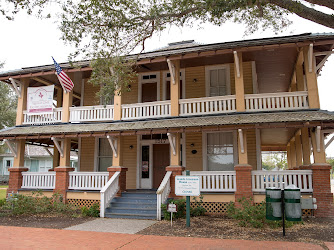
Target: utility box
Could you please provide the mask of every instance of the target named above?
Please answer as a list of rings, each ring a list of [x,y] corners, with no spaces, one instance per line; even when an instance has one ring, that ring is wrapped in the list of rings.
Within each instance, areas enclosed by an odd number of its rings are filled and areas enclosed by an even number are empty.
[[[271,220],[282,220],[282,206],[281,189],[273,188],[267,188],[266,191],[266,219]]]
[[[298,188],[294,185],[288,185],[284,190],[284,191],[285,213],[287,222],[288,221],[301,221],[302,214],[301,203],[301,193],[299,188]]]

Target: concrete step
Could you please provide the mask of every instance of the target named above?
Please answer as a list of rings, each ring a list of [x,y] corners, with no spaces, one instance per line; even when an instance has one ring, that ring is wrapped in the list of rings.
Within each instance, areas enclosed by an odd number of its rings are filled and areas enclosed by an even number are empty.
[[[129,208],[115,208],[111,207],[106,209],[106,213],[124,214],[144,215],[152,215],[152,216],[156,215],[156,209],[147,209]]]
[[[110,218],[116,218],[133,219],[148,219],[155,220],[156,218],[156,213],[153,217],[153,215],[144,215],[128,214],[123,214],[111,213],[107,213],[106,212],[105,217]]]
[[[133,197],[144,198],[156,199],[157,195],[154,193],[132,193],[124,192],[123,194],[122,192],[122,197],[126,197],[133,198]]]
[[[156,204],[157,200],[157,199],[150,198],[134,197],[116,197],[110,202],[126,202],[141,203],[145,203]]]
[[[115,208],[113,207],[117,208],[119,207],[126,208],[130,208],[137,207],[135,208],[145,209],[149,208],[156,209],[156,203],[144,203],[126,202],[111,202],[110,205],[110,207]]]

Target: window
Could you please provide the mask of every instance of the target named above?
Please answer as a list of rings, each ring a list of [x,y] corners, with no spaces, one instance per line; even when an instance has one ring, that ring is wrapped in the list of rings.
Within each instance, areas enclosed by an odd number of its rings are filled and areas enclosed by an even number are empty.
[[[112,166],[112,162],[113,156],[112,150],[110,145],[108,139],[104,138],[99,138],[98,149],[98,171],[101,172],[106,172],[108,167]]]
[[[230,85],[230,74],[229,65],[219,65],[217,66],[211,66],[206,68],[206,80],[207,96],[213,97],[214,96],[220,96],[229,95],[231,94]]]
[[[160,73],[158,72],[149,72],[151,73],[142,74],[144,73],[139,74],[138,83],[138,102],[140,103],[149,102],[160,101]]]
[[[233,171],[235,163],[234,134],[233,132],[223,132],[219,133],[207,133],[207,145],[206,149],[207,159],[207,170],[212,171]]]
[[[164,72],[163,75],[164,79],[163,80],[163,100],[170,100],[170,83],[171,85],[170,73],[168,72]],[[182,69],[180,71],[180,92],[180,99],[184,99],[185,97],[185,83],[184,79],[185,75],[185,71],[186,70]]]

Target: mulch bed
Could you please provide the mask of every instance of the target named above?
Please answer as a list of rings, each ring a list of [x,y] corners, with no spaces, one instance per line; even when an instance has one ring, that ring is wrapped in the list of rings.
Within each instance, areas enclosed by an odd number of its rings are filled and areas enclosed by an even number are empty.
[[[224,217],[202,216],[200,217],[192,217],[190,228],[186,228],[186,219],[180,219],[173,221],[173,227],[171,227],[170,221],[162,221],[155,224],[150,227],[138,232],[138,234],[151,235],[176,236],[183,237],[201,237],[208,238],[231,239],[256,240],[261,241],[288,241],[305,242],[318,244],[324,247],[323,242],[334,242],[334,218],[305,218],[303,224],[296,224],[292,227],[286,229],[286,236],[282,237],[282,228],[273,229],[268,227],[263,229],[249,228],[242,227],[238,225],[237,221]]]
[[[82,217],[62,216],[33,215],[29,216],[8,216],[0,217],[0,226],[8,226],[27,227],[42,228],[61,229],[65,228],[86,222],[95,219],[90,217]]]

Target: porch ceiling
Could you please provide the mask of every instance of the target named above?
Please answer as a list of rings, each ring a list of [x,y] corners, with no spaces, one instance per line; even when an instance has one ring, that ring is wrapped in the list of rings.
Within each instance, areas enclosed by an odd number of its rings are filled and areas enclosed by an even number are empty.
[[[304,111],[267,113],[227,114],[211,116],[187,117],[172,117],[168,119],[133,121],[122,121],[103,123],[69,124],[62,124],[38,126],[22,126],[5,129],[0,132],[0,139],[46,139],[52,136],[57,137],[70,137],[70,138],[91,136],[122,135],[149,134],[153,133],[180,132],[206,131],[225,130],[230,130],[240,128],[246,129],[255,128],[285,128],[289,127],[294,128],[307,126],[312,127],[319,125],[329,128],[334,128],[334,112],[308,110],[310,111]]]

